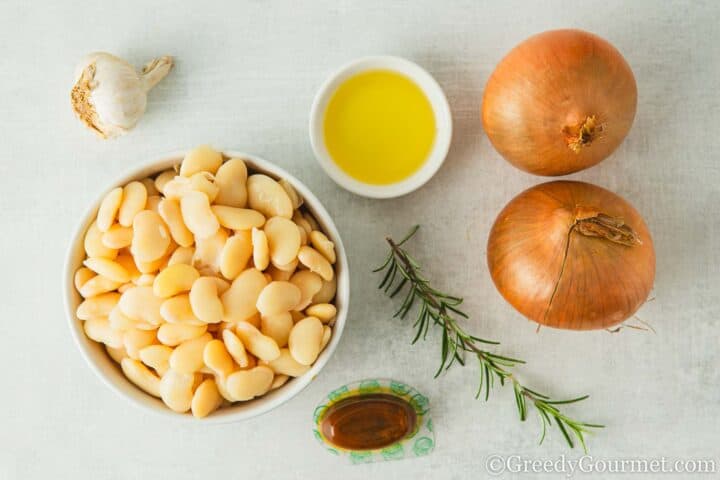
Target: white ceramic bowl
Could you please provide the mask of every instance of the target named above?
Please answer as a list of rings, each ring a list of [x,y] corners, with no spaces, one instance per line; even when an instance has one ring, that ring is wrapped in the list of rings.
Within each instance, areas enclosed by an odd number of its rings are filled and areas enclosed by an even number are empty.
[[[100,201],[107,192],[115,187],[124,185],[133,180],[141,179],[158,173],[180,163],[185,152],[176,152],[134,168],[120,177],[100,195],[83,217],[74,234],[66,259],[63,281],[65,306],[71,332],[82,355],[90,367],[106,385],[136,406],[163,416],[179,420],[208,423],[223,423],[247,419],[264,413],[288,401],[308,385],[327,363],[339,343],[346,321],[349,298],[349,275],[346,254],[339,234],[330,216],[319,201],[305,185],[284,170],[269,162],[257,157],[234,151],[225,151],[225,156],[244,158],[250,171],[266,174],[277,179],[285,178],[305,200],[304,206],[313,214],[325,233],[335,244],[337,259],[335,270],[337,278],[337,292],[336,296],[337,316],[330,342],[307,373],[290,381],[280,388],[251,401],[238,403],[218,410],[204,419],[197,419],[188,414],[179,414],[172,411],[159,400],[143,392],[126,379],[119,367],[106,353],[103,346],[89,339],[84,333],[82,323],[75,315],[76,309],[82,299],[74,288],[73,281],[74,272],[80,267],[85,256],[83,244],[85,232],[95,218]]]
[[[324,83],[315,97],[311,110],[309,124],[311,144],[318,162],[330,177],[343,188],[360,195],[373,198],[391,198],[406,194],[422,186],[435,174],[442,164],[448,152],[452,135],[452,119],[450,109],[443,90],[431,75],[420,66],[406,59],[390,56],[374,56],[357,59],[343,66]],[[404,75],[414,81],[426,95],[434,112],[436,125],[436,135],[433,147],[423,166],[413,175],[402,181],[386,185],[374,185],[361,182],[348,175],[333,161],[326,147],[323,126],[325,112],[332,95],[341,84],[349,78],[367,70],[391,70]]]

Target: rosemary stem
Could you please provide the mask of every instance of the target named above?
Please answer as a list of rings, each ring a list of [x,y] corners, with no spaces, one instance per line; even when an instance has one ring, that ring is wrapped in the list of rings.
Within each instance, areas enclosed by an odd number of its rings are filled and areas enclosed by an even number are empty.
[[[480,347],[477,343],[499,345],[494,341],[486,340],[468,333],[457,323],[457,316],[468,318],[459,308],[463,298],[446,294],[432,287],[420,272],[421,268],[402,246],[417,232],[419,226],[415,226],[398,244],[390,237],[385,237],[390,249],[390,254],[384,264],[374,272],[386,271],[385,278],[380,286],[391,298],[404,289],[408,293],[402,305],[395,315],[404,318],[418,299],[422,304],[415,324],[417,332],[413,343],[425,336],[431,323],[443,328],[441,362],[436,376],[457,362],[464,366],[464,354],[469,353],[477,358],[480,370],[480,382],[477,396],[484,392],[486,401],[496,379],[502,385],[512,385],[520,420],[524,421],[527,417],[527,401],[534,406],[542,423],[541,444],[544,439],[547,428],[555,423],[570,447],[574,447],[573,437],[579,441],[587,453],[584,437],[589,428],[602,428],[602,425],[583,423],[569,418],[559,410],[558,405],[578,402],[588,398],[584,396],[566,400],[554,400],[525,386],[511,370],[524,362],[520,359],[503,356]]]

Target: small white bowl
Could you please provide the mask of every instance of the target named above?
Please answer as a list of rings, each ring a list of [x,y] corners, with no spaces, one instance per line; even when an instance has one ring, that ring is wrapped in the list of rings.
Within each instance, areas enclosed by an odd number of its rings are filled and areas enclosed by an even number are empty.
[[[316,158],[327,174],[342,187],[354,193],[371,198],[390,198],[404,195],[424,185],[436,172],[442,164],[448,152],[452,135],[452,119],[450,109],[444,93],[440,86],[428,72],[418,65],[406,59],[390,56],[374,56],[360,58],[345,65],[337,71],[322,85],[315,98],[311,109],[309,125],[311,144]],[[369,70],[390,70],[401,74],[411,79],[424,93],[428,99],[435,115],[436,135],[433,147],[426,161],[416,173],[402,181],[385,185],[376,185],[360,182],[347,174],[335,163],[327,150],[324,137],[324,118],[328,103],[333,94],[342,83],[351,77]]]
[[[96,216],[99,203],[106,193],[115,187],[156,174],[181,162],[185,152],[172,153],[130,170],[104,191],[84,215],[74,234],[67,254],[63,276],[65,306],[71,332],[80,351],[89,366],[106,385],[133,404],[146,410],[172,419],[205,423],[225,423],[242,420],[260,415],[288,401],[306,387],[319,373],[333,354],[340,340],[346,321],[349,298],[349,275],[346,254],[339,234],[330,216],[320,202],[305,185],[284,170],[269,162],[258,157],[234,151],[225,151],[224,156],[243,158],[251,171],[266,174],[277,179],[285,178],[305,200],[304,205],[314,216],[324,231],[335,244],[337,261],[334,266],[337,279],[337,291],[335,300],[337,315],[330,342],[307,373],[291,380],[285,385],[263,396],[247,402],[242,402],[220,409],[203,419],[197,419],[191,415],[174,413],[162,401],[143,392],[125,377],[119,367],[107,354],[103,346],[85,336],[82,323],[74,314],[82,299],[74,287],[73,281],[74,273],[82,264],[85,254],[83,245],[85,232]]]

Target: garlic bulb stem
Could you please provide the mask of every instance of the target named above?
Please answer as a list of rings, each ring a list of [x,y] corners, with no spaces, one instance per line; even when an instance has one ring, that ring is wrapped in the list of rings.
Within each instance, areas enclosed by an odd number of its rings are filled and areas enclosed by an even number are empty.
[[[172,56],[163,56],[152,60],[143,67],[141,74],[141,79],[145,88],[146,92],[150,90],[160,82],[170,71],[174,64]]]

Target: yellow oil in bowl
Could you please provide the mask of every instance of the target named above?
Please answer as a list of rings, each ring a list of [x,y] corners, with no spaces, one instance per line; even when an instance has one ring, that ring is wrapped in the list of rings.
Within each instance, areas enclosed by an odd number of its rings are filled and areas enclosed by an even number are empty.
[[[357,180],[366,184],[385,185],[399,182],[411,176],[420,169],[429,156],[435,142],[436,132],[435,116],[430,102],[419,86],[406,76],[390,70],[369,70],[351,77],[343,82],[331,96],[323,119],[323,130],[325,145],[332,160],[347,174]]]

